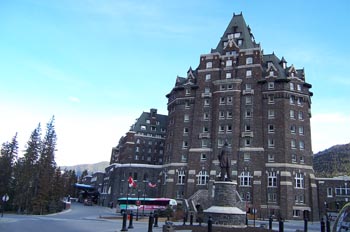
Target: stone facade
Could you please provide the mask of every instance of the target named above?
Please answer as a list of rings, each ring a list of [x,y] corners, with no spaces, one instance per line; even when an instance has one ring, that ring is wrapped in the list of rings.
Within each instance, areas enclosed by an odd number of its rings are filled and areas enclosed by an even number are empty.
[[[302,219],[304,210],[311,211],[314,220],[318,217],[317,208],[317,189],[312,164],[311,134],[310,130],[311,104],[311,85],[306,82],[304,70],[289,66],[284,58],[279,58],[274,54],[264,54],[260,44],[256,43],[250,28],[246,24],[241,14],[233,17],[216,48],[209,53],[201,55],[198,67],[194,70],[190,67],[186,77],[177,77],[175,86],[167,96],[169,121],[165,146],[164,161],[167,166],[163,169],[167,177],[166,187],[162,191],[162,195],[175,198],[187,198],[203,189],[208,189],[209,182],[217,177],[220,171],[217,158],[225,141],[227,141],[231,150],[231,177],[238,182],[238,191],[249,207],[257,209],[258,216],[265,217],[273,215],[287,219]]]

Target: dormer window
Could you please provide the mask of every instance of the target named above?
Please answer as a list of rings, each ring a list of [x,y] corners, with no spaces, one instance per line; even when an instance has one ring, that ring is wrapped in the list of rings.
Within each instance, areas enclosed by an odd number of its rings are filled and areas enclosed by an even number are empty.
[[[234,35],[232,34],[228,34],[228,39],[233,39],[234,37]]]
[[[253,58],[251,57],[247,57],[246,60],[246,64],[252,64],[253,62]]]
[[[190,89],[186,89],[186,95],[190,95],[191,94],[191,90]]]
[[[269,76],[274,76],[274,71],[270,71],[269,74]]]
[[[235,38],[239,38],[241,34],[242,33],[237,32],[239,33],[235,33],[234,36]]]
[[[209,81],[211,78],[211,74],[206,74],[205,79],[207,81]]]
[[[243,40],[239,39],[238,42],[238,46],[242,46],[243,42]]]
[[[206,66],[207,69],[212,68],[212,62],[208,62],[207,61]]]
[[[232,65],[232,60],[226,60],[226,67],[231,67]]]
[[[232,77],[231,74],[232,73],[226,73],[226,79],[230,79]]]

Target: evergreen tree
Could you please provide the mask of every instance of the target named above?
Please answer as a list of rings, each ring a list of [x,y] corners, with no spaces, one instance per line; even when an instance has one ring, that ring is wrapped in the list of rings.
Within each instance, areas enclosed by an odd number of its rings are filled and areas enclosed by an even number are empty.
[[[38,178],[37,193],[35,199],[33,208],[34,212],[40,214],[44,214],[49,212],[49,206],[52,200],[50,197],[54,190],[54,176],[56,168],[56,164],[54,155],[56,148],[56,134],[54,126],[54,118],[53,116],[49,123],[47,124],[46,133],[42,143],[42,147],[38,164],[38,171],[39,169]]]
[[[16,208],[21,212],[24,211],[28,213],[32,213],[32,200],[35,195],[37,187],[38,171],[38,161],[41,149],[41,126],[39,123],[37,127],[32,133],[27,143],[23,158],[19,159],[15,167],[15,178],[16,182],[15,197],[14,196]]]
[[[2,144],[0,158],[0,196],[2,196],[7,193],[10,197],[10,203],[12,200],[14,190],[13,173],[14,164],[17,159],[18,151],[17,132],[13,138],[12,138],[11,142],[6,142]]]

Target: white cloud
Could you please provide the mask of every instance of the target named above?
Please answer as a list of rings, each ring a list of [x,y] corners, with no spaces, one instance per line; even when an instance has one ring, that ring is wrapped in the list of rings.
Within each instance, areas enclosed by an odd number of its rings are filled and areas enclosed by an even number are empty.
[[[71,96],[67,99],[69,99],[69,101],[76,103],[80,103],[80,99],[76,97]]]
[[[350,138],[349,134],[350,128],[350,115],[343,114],[341,113],[335,112],[333,113],[325,113],[313,114],[313,117],[311,119],[312,143],[314,153],[316,153],[337,144],[345,144],[350,142]]]

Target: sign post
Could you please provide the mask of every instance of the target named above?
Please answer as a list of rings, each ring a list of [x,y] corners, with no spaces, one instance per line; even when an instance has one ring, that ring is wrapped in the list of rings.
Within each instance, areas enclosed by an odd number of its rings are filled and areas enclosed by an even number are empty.
[[[2,201],[2,210],[1,217],[3,217],[4,212],[6,203],[9,199],[9,197],[7,193],[4,195],[3,194]]]

